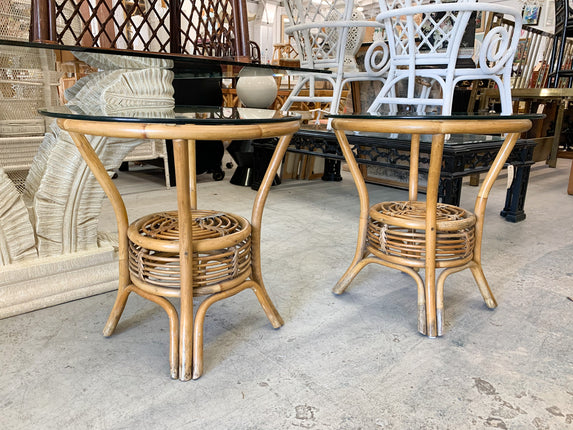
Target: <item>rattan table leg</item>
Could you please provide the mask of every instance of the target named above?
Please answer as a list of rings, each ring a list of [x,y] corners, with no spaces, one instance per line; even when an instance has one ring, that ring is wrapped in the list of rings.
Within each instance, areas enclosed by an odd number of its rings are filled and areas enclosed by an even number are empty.
[[[425,291],[426,313],[426,334],[430,337],[436,337],[438,334],[436,318],[436,249],[437,227],[437,210],[438,188],[441,169],[443,148],[445,136],[442,134],[436,134],[432,136],[432,142],[430,163],[428,173],[426,201],[426,215],[425,220],[426,224],[425,263]]]
[[[111,336],[117,325],[124,309],[130,292],[127,288],[130,284],[130,279],[128,261],[128,240],[127,236],[128,220],[127,212],[122,198],[120,194],[94,149],[84,135],[76,132],[69,132],[70,135],[85,162],[104,191],[111,203],[116,219],[118,230],[118,243],[119,275],[118,290],[115,302],[103,331],[104,336]],[[63,128],[59,121],[63,121],[58,119],[58,125]]]
[[[176,138],[173,142],[175,167],[177,186],[177,196],[180,257],[180,320],[179,343],[179,380],[186,381],[192,379],[193,317],[193,275],[192,258],[193,254],[192,233],[192,218],[191,213],[192,199],[190,185],[190,165],[195,162],[189,156],[193,156],[193,151],[189,152],[186,140]]]
[[[354,257],[349,267],[334,287],[332,291],[336,294],[342,294],[346,289],[352,280],[361,269],[363,265],[358,266],[361,260],[367,256],[366,247],[366,234],[368,221],[369,203],[369,197],[365,182],[357,162],[351,149],[344,131],[335,129],[335,133],[345,159],[348,165],[359,195],[360,207],[358,238]]]
[[[169,320],[170,336],[169,351],[170,373],[172,379],[177,379],[179,375],[179,322],[177,310],[170,301],[163,297],[145,292],[138,287],[132,286],[134,292],[144,298],[160,306],[166,313]]]
[[[261,228],[264,206],[276,174],[292,138],[292,134],[280,137],[270,161],[266,172],[256,195],[253,205],[251,220],[252,232],[252,278],[259,286],[259,291],[261,295],[257,294],[257,296],[275,329],[285,324],[280,315],[268,297],[262,276],[260,244],[261,238]],[[261,301],[261,297],[267,297],[267,303],[266,308]]]

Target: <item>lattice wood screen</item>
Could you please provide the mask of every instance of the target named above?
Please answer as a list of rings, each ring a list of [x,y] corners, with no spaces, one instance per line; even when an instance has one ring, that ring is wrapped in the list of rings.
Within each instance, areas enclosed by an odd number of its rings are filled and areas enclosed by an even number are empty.
[[[53,19],[39,19],[32,26],[32,37],[44,41],[47,33],[52,41],[60,44],[107,48],[129,49],[165,53],[180,53],[194,55],[221,57],[231,57],[246,60],[252,57],[251,52],[256,51],[256,46],[249,42],[246,14],[246,0],[55,0],[33,0],[33,5],[40,17],[47,13],[53,13]],[[55,29],[46,31],[42,26],[46,26],[55,22]]]

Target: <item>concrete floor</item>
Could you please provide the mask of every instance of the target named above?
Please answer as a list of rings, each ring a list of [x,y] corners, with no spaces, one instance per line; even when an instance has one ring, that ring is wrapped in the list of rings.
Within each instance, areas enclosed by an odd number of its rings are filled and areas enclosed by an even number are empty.
[[[446,284],[446,335],[437,339],[426,338],[416,332],[416,289],[411,277],[377,265],[365,268],[345,295],[335,297],[330,290],[352,259],[357,227],[357,194],[348,173],[340,184],[318,181],[287,181],[270,192],[263,223],[263,272],[269,292],[286,323],[280,330],[273,329],[250,291],[216,304],[208,311],[205,333],[205,374],[198,380],[185,383],[169,379],[167,317],[159,307],[132,294],[115,335],[107,339],[100,334],[115,298],[112,292],[0,321],[0,429],[484,429],[573,429],[573,197],[565,194],[570,161],[560,159],[556,170],[538,164],[532,173],[526,205],[527,220],[511,225],[497,214],[503,206],[506,180],[498,179],[488,205],[484,243],[484,269],[500,306],[493,311],[486,308],[469,272],[452,275]],[[175,191],[162,188],[161,177],[122,173],[117,183],[125,197],[131,220],[152,211],[175,207]],[[249,217],[254,191],[229,184],[225,181],[200,183],[199,207],[226,209]],[[371,185],[372,200],[406,199],[404,191]],[[462,205],[471,209],[477,189],[464,185]],[[100,228],[111,231],[115,223],[106,205]]]

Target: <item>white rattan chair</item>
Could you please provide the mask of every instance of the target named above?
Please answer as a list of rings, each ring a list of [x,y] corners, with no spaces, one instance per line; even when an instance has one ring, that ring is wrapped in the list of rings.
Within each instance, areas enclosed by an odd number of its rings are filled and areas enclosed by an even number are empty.
[[[413,110],[420,112],[441,110],[441,114],[451,114],[454,89],[458,82],[491,79],[496,83],[499,89],[503,114],[512,114],[510,74],[521,31],[522,22],[521,13],[518,9],[490,3],[479,3],[474,0],[463,0],[448,3],[436,0],[430,4],[427,0],[380,0],[381,12],[376,19],[385,26],[389,53],[389,67],[386,82],[368,111],[373,114],[379,113],[385,109],[390,113]],[[477,64],[475,68],[457,65],[464,35],[474,11],[494,12],[510,15],[516,24],[512,33],[503,27],[495,27],[485,35],[477,56]]]
[[[313,69],[317,72],[296,72],[299,79],[281,109],[287,112],[296,102],[330,104],[329,113],[338,113],[342,91],[345,85],[352,81],[384,81],[385,71],[365,64],[363,68],[358,66],[355,56],[362,44],[366,27],[382,27],[382,25],[372,21],[365,21],[363,13],[353,8],[354,1],[330,0],[285,0],[284,5],[291,24],[285,31],[293,37],[300,60],[300,67]],[[332,91],[319,95],[316,84],[320,81],[330,83]],[[375,58],[375,55],[367,54],[368,58]],[[380,43],[375,47],[380,52]],[[375,48],[371,47],[369,52]]]

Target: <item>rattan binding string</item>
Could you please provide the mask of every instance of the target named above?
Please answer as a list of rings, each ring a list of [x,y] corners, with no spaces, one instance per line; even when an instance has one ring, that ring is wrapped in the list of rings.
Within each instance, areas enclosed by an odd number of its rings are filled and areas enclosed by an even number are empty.
[[[417,262],[417,266],[423,267],[425,263],[425,250],[426,242],[425,223],[426,207],[425,202],[410,201],[406,202],[383,202],[371,207],[367,233],[367,242],[368,250],[382,259],[398,262],[405,260]],[[455,206],[438,203],[437,214],[436,263],[438,267],[447,267],[449,262],[471,259],[475,242],[475,228],[476,216],[470,212]]]
[[[247,220],[242,217],[228,213],[204,210],[192,210],[193,259],[193,286],[195,295],[208,294],[226,289],[245,279],[250,274],[251,260],[251,228]],[[152,214],[142,218],[133,223],[128,229],[129,245],[129,266],[132,279],[140,287],[142,283],[146,286],[173,289],[179,289],[180,279],[179,250],[179,233],[177,211]]]

